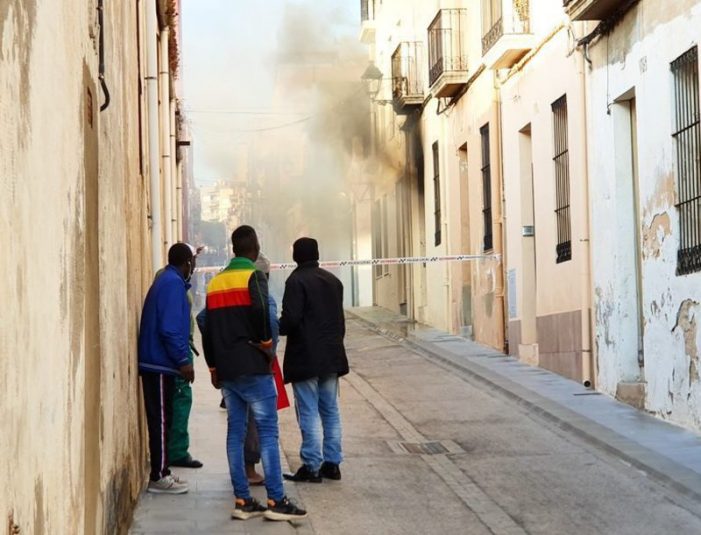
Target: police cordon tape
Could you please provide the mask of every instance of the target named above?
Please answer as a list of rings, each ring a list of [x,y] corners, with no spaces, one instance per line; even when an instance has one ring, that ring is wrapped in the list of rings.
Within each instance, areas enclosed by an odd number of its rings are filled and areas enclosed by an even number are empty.
[[[432,263],[443,262],[460,262],[480,260],[487,260],[500,261],[501,255],[464,255],[451,255],[419,257],[404,257],[377,259],[345,260],[329,261],[320,262],[320,267],[333,269],[343,267],[366,266],[403,265]],[[273,263],[271,266],[271,271],[283,271],[296,269],[297,263]],[[213,267],[198,267],[196,271],[202,273],[218,273],[226,266],[215,266]]]

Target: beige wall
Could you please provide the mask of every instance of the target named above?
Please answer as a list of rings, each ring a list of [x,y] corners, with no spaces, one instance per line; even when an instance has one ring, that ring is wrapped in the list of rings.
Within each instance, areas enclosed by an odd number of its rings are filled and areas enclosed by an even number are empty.
[[[5,521],[10,516],[22,533],[41,534],[124,533],[146,473],[135,343],[142,299],[151,277],[150,246],[147,224],[147,180],[139,166],[138,56],[136,7],[143,9],[143,3],[105,3],[106,79],[113,98],[108,110],[98,113],[103,97],[98,84],[96,1],[26,2],[0,2],[0,121],[4,128],[0,138],[0,226],[4,229],[0,269],[10,277],[0,288],[4,322],[0,343],[0,372],[4,382],[0,394],[0,470],[8,480],[0,488],[0,515]]]
[[[539,365],[576,380],[590,380],[591,366],[588,336],[590,282],[589,278],[586,127],[585,115],[583,60],[580,54],[570,54],[571,43],[567,28],[562,25],[562,5],[552,3],[551,26],[544,26],[537,15],[534,22],[540,30],[541,48],[520,65],[503,81],[501,91],[504,153],[503,159],[507,218],[507,269],[512,275],[514,283],[509,289],[510,351],[528,362]],[[567,96],[572,259],[562,263],[556,263],[557,226],[555,214],[556,202],[556,183],[554,157],[554,133],[552,103],[563,95]],[[529,218],[529,207],[523,200],[528,197],[532,162],[533,220]],[[535,237],[522,237],[522,226],[535,224]]]

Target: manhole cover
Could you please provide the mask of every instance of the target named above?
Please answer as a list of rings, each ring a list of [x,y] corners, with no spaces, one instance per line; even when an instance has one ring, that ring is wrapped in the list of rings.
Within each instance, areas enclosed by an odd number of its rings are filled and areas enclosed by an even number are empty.
[[[433,441],[417,443],[394,441],[386,441],[389,446],[395,453],[402,454],[431,455],[436,455],[452,453],[463,453],[464,451],[459,445],[452,441]]]

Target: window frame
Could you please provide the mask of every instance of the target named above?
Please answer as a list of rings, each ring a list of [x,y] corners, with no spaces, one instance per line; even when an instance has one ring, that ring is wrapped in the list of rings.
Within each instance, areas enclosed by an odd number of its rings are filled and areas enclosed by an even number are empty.
[[[491,151],[490,128],[490,123],[488,122],[480,128],[481,150],[481,159],[482,188],[483,204],[482,210],[483,218],[483,252],[492,251],[494,247],[493,224],[492,197],[491,166]]]
[[[699,88],[699,66],[698,47],[696,44],[670,63],[673,81],[673,120],[672,135],[676,149],[677,201],[676,206],[679,218],[679,245],[677,255],[677,275],[685,275],[701,271],[701,108]]]
[[[569,160],[568,109],[567,95],[565,93],[551,104],[553,127],[553,160],[555,180],[555,216],[557,237],[556,252],[556,263],[560,264],[572,260],[571,192],[571,177]]]
[[[441,199],[440,168],[440,161],[439,142],[435,141],[432,146],[433,170],[434,200],[434,223],[435,227],[434,240],[434,246],[439,247],[442,242],[442,222]]]

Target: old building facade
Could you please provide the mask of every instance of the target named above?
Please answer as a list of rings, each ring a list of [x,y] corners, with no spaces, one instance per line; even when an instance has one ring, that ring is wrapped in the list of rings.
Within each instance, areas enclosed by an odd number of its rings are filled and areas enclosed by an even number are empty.
[[[701,428],[697,315],[699,307],[699,195],[701,191],[698,52],[701,1],[690,0],[671,3],[660,0],[481,0],[414,2],[362,1],[361,40],[369,45],[371,64],[364,78],[374,83],[375,142],[380,163],[374,176],[373,249],[374,257],[494,253],[495,258],[461,263],[430,263],[406,267],[375,268],[374,302],[415,319],[508,351],[525,362],[544,367],[682,425]]]
[[[481,20],[469,14],[472,2],[384,2],[363,2],[364,20],[360,39],[369,44],[371,64],[364,78],[379,85],[373,93],[374,143],[378,147],[373,218],[374,257],[435,256],[466,254],[484,257],[469,263],[426,262],[422,264],[375,267],[375,303],[401,312],[418,321],[429,323],[454,333],[461,333],[501,350],[505,346],[502,195],[497,94],[494,75],[482,65]]]
[[[698,42],[701,38],[701,2],[646,0],[635,2],[569,2],[569,15],[590,24],[586,35],[579,35],[588,65],[586,76],[590,196],[592,220],[594,322],[599,388],[648,411],[686,426],[701,428],[701,390],[698,373],[700,334],[696,324],[701,294],[700,232],[701,152]]]
[[[0,221],[4,230],[2,268],[10,278],[0,291],[4,307],[0,364],[3,377],[0,424],[1,467],[8,480],[0,489],[0,514],[11,533],[126,533],[133,506],[147,475],[136,352],[136,337],[142,300],[155,268],[163,264],[167,247],[180,237],[180,218],[177,211],[179,189],[175,98],[170,67],[177,65],[168,47],[177,44],[177,36],[169,37],[177,7],[175,2],[142,1],[112,4],[101,0],[50,2],[0,2],[0,116],[4,134],[0,136]]]

